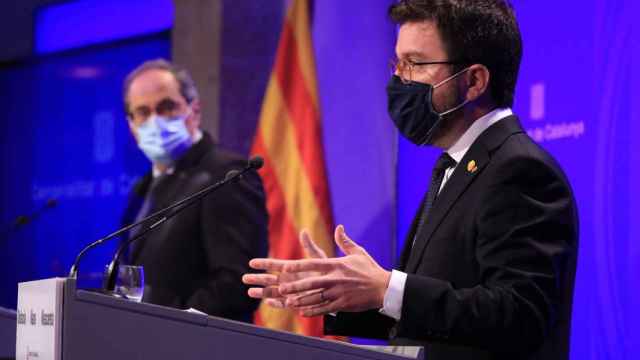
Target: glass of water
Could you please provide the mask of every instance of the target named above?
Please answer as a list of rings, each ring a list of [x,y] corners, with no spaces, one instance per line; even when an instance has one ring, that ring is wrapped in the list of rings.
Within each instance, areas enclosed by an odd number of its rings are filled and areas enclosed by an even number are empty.
[[[115,285],[115,293],[124,297],[125,298],[136,302],[140,302],[142,298],[144,290],[144,272],[142,266],[124,265],[120,265],[118,268],[118,272]]]

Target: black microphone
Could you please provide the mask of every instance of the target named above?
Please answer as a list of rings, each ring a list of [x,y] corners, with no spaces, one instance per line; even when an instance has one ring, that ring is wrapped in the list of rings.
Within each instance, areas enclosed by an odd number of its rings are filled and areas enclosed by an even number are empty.
[[[58,200],[54,198],[51,198],[46,201],[44,205],[35,211],[30,214],[26,215],[21,215],[16,218],[13,223],[13,227],[17,228],[21,226],[25,225],[33,221],[39,217],[43,213],[48,209],[56,207],[58,204]]]
[[[263,158],[259,156],[256,156],[248,160],[248,166],[256,170],[260,169],[263,165],[264,163]],[[235,170],[230,170],[225,176],[225,180],[232,178],[230,177],[235,177],[237,173],[241,171],[233,169]],[[238,178],[242,178],[241,174]]]
[[[257,156],[248,161],[247,166],[240,171],[236,170],[230,170],[236,172],[233,176],[226,176],[225,179],[209,186],[187,197],[136,222],[126,226],[88,245],[79,252],[69,272],[69,278],[76,278],[80,261],[87,251],[101,244],[151,220],[156,220],[153,224],[146,229],[140,234],[130,239],[120,246],[116,254],[118,257],[125,244],[129,244],[141,237],[184,209],[200,200],[205,196],[232,181],[236,179],[243,174],[251,170],[257,170],[262,166],[263,162],[261,157]],[[113,262],[109,266],[107,276],[107,282],[116,273],[113,268],[117,266],[117,258],[115,257]]]
[[[49,198],[41,207],[29,214],[17,216],[11,223],[4,226],[0,233],[0,238],[8,238],[12,233],[20,228],[33,222],[39,218],[42,214],[52,208],[56,207],[58,204],[58,200],[54,198]]]
[[[259,170],[264,165],[264,161],[262,157],[258,155],[250,159],[249,160],[248,162],[250,167],[251,167],[256,170]]]

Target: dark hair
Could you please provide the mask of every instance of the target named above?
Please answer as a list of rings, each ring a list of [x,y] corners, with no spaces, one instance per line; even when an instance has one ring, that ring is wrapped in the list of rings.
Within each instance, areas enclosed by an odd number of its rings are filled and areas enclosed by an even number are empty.
[[[189,73],[185,70],[175,65],[164,59],[156,59],[146,61],[129,73],[125,79],[123,87],[123,96],[125,112],[129,112],[128,98],[128,94],[131,84],[135,78],[144,72],[157,69],[167,71],[171,73],[179,84],[179,91],[183,97],[189,104],[199,96],[197,89],[193,80]]]
[[[492,97],[498,107],[512,106],[522,53],[522,42],[520,32],[511,4],[505,0],[401,0],[389,8],[389,17],[395,22],[401,25],[408,22],[416,22],[428,20],[435,22],[450,59],[468,65],[476,63],[486,66],[491,74],[489,86]]]

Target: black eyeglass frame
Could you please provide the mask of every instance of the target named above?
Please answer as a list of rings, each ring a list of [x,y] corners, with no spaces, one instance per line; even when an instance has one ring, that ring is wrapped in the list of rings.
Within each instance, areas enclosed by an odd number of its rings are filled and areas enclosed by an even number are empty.
[[[399,64],[407,64],[409,73],[411,75],[413,71],[414,67],[418,66],[435,65],[461,65],[465,64],[465,62],[448,60],[432,61],[417,62],[409,60],[396,59],[390,59],[390,69],[392,74],[398,73],[403,82],[408,82],[413,81],[412,76],[408,79],[400,75],[404,72],[398,67],[403,66]]]

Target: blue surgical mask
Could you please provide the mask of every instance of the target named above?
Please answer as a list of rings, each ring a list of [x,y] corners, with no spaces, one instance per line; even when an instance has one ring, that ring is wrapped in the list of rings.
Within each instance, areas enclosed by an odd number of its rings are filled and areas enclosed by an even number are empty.
[[[187,115],[172,117],[153,115],[141,125],[137,127],[138,143],[139,147],[150,160],[153,163],[158,163],[169,166],[181,157],[192,145],[192,139],[186,126]]]

